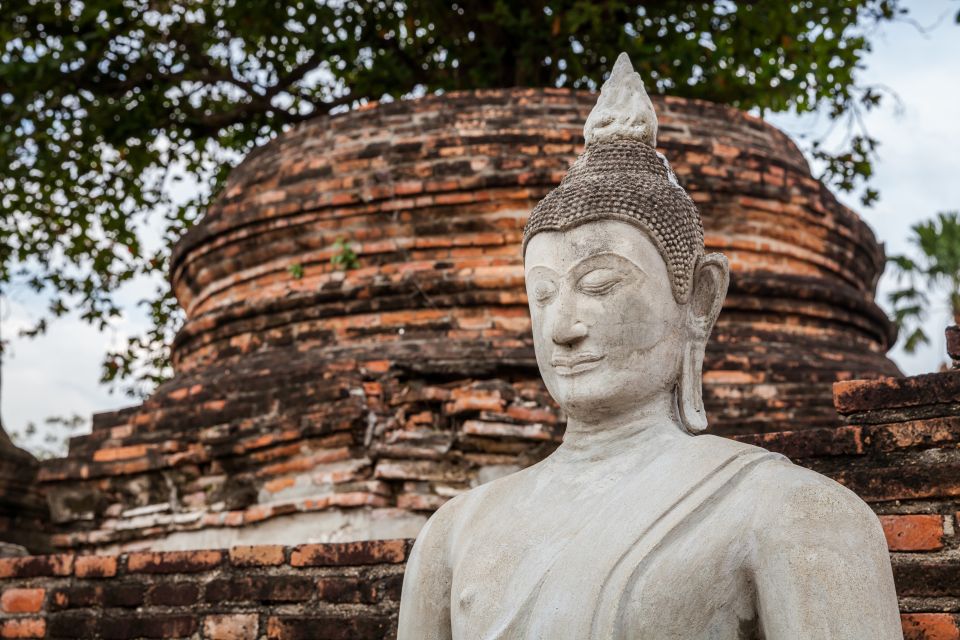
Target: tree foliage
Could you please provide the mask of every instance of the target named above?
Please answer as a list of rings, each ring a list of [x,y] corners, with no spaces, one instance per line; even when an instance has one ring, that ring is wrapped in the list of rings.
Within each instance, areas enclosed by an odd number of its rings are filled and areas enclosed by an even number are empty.
[[[850,131],[846,146],[835,152],[816,149],[839,188],[851,190],[870,174],[875,141],[855,126],[859,113],[880,103],[881,93],[856,77],[876,26],[905,14],[898,0],[825,0],[741,2],[629,2],[621,0],[479,0],[460,4],[435,0],[382,1],[168,0],[26,0],[0,4],[0,186],[0,287],[24,284],[48,295],[50,317],[77,310],[85,320],[105,326],[121,313],[114,293],[136,275],[163,273],[171,244],[201,213],[237,158],[286,128],[304,119],[372,100],[459,89],[522,85],[593,88],[622,51],[628,51],[651,91],[705,99],[766,111],[826,109]],[[176,306],[165,286],[147,304],[155,328],[105,359],[104,380],[138,380],[148,386],[168,375],[166,346],[178,322]],[[184,173],[201,181],[200,193],[186,202],[173,201],[171,184]],[[144,228],[163,228],[162,246],[145,245]]]
[[[893,256],[889,259],[896,269],[901,287],[888,295],[893,311],[894,320],[905,337],[904,349],[911,354],[922,344],[929,343],[929,338],[919,325],[931,308],[931,294],[934,301],[947,304],[955,324],[960,324],[960,212],[940,212],[935,219],[911,226],[910,242],[917,248],[917,257],[913,258],[906,255]]]

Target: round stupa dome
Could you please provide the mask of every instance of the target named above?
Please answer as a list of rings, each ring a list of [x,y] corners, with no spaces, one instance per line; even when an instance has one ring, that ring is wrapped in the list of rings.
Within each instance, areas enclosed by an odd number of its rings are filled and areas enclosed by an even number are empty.
[[[251,155],[235,172],[208,216],[182,240],[174,258],[173,283],[189,319],[175,346],[175,363],[183,373],[278,349],[299,353],[350,351],[353,356],[390,360],[392,366],[451,375],[503,371],[537,380],[527,321],[520,246],[523,223],[532,206],[558,183],[582,147],[582,126],[596,95],[557,90],[504,90],[458,93],[379,105],[305,123]],[[722,251],[731,261],[733,282],[705,364],[707,407],[715,433],[792,429],[835,424],[829,384],[836,380],[897,372],[885,355],[892,338],[891,324],[872,300],[884,254],[868,227],[813,177],[796,145],[774,127],[735,109],[700,101],[655,98],[660,121],[659,146],[701,211],[708,251]],[[345,255],[356,262],[333,264]]]

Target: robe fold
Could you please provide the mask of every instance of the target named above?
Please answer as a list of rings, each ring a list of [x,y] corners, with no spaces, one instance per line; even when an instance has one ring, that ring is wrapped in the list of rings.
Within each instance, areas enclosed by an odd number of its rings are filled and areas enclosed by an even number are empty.
[[[527,596],[517,601],[505,601],[503,609],[486,629],[471,629],[470,636],[490,640],[504,640],[520,638],[616,638],[624,632],[617,625],[625,594],[641,572],[650,556],[669,543],[669,534],[729,490],[750,468],[764,460],[783,457],[760,449],[748,448],[728,440],[701,437],[688,439],[685,445],[663,453],[610,495],[608,504],[598,505],[596,510],[571,538],[562,542],[549,558],[533,558],[541,566],[523,566],[515,574]],[[598,602],[592,615],[570,616],[558,612],[576,611],[583,602]],[[626,501],[624,496],[642,496],[644,500]],[[596,540],[604,540],[603,549],[593,545]]]

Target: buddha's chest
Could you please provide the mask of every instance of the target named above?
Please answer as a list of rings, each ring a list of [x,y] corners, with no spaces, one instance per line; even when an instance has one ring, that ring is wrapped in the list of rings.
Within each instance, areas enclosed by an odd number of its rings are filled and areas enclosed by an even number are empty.
[[[623,496],[607,495],[605,500],[591,495],[568,501],[562,509],[520,501],[503,501],[463,530],[458,543],[451,578],[451,620],[455,638],[493,640],[548,638],[555,640],[589,637],[596,618],[612,606],[620,609],[615,638],[742,640],[755,637],[754,595],[737,540],[737,523],[722,522],[710,517],[646,542],[651,551],[637,556],[636,545],[624,544],[625,539],[644,540],[643,518],[631,517],[630,511],[642,507],[642,500],[626,501]],[[624,536],[624,523],[641,524],[635,536]],[[617,501],[622,503],[623,519],[610,519],[611,514]],[[610,520],[610,527],[597,526],[600,518]],[[623,563],[629,563],[632,569],[625,572]]]

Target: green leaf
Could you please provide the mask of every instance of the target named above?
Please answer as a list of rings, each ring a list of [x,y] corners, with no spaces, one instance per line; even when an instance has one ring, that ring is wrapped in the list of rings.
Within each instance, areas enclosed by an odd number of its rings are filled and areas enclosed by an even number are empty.
[[[916,328],[913,332],[908,335],[904,344],[904,350],[908,353],[915,353],[916,349],[922,344],[929,344],[929,339],[921,328]]]

